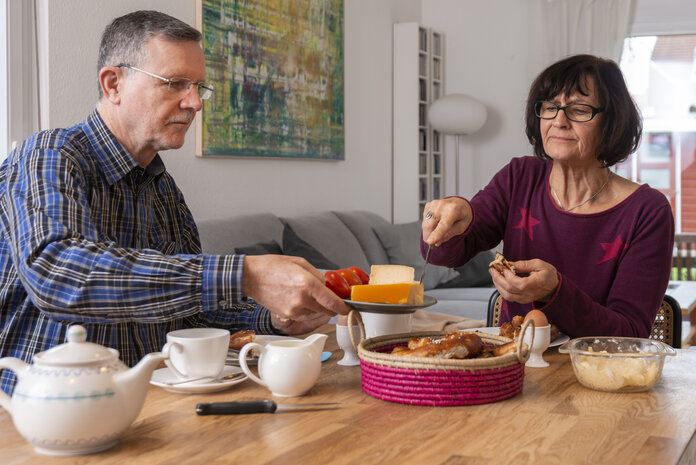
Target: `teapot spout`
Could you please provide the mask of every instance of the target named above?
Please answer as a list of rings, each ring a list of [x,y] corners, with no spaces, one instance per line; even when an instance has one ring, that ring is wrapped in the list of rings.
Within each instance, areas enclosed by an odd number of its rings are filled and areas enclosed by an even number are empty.
[[[127,401],[124,405],[127,411],[123,417],[128,419],[128,425],[136,419],[143,405],[152,373],[157,366],[163,361],[169,358],[168,351],[163,352],[156,352],[148,354],[135,366],[127,370],[121,372],[114,375],[113,380],[116,387]]]
[[[326,334],[317,333],[311,335],[304,339],[305,344],[311,348],[315,352],[320,354],[324,347],[326,341],[328,337]]]

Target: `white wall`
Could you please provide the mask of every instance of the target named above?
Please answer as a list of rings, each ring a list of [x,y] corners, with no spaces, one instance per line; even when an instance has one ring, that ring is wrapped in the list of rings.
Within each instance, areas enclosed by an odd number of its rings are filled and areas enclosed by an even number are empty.
[[[391,83],[392,23],[396,21],[420,21],[420,0],[345,0],[345,161],[272,160],[195,158],[194,129],[190,130],[186,143],[180,150],[165,152],[163,157],[168,170],[173,174],[197,220],[257,212],[270,212],[287,215],[324,210],[366,209],[391,218]],[[47,12],[49,61],[43,75],[51,85],[43,100],[47,110],[44,120],[45,127],[67,126],[81,120],[93,109],[97,98],[96,64],[99,39],[104,28],[113,18],[138,9],[156,9],[195,25],[195,2],[191,0],[71,0],[42,1]]]

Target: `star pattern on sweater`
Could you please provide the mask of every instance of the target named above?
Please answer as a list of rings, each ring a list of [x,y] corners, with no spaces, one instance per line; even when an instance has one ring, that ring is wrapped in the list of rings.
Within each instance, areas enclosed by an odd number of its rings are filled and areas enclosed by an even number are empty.
[[[524,229],[531,240],[533,240],[533,228],[541,222],[533,217],[528,209],[520,208],[521,218],[520,222],[515,226],[515,229]]]
[[[629,246],[625,243],[624,243],[620,235],[618,235],[613,242],[607,243],[600,243],[600,245],[604,251],[604,255],[598,263],[599,264],[609,261],[613,259],[618,259],[620,253]]]

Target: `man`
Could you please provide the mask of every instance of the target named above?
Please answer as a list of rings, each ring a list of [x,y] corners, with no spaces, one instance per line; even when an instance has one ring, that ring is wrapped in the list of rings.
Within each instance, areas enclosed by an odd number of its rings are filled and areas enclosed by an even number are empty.
[[[84,121],[70,128],[39,132],[19,145],[0,167],[0,356],[13,356],[29,361],[33,354],[64,342],[68,326],[77,322],[87,328],[90,341],[118,349],[123,361],[131,366],[146,354],[161,349],[167,332],[181,327],[216,326],[234,330],[250,328],[262,333],[301,334],[326,323],[331,315],[348,313],[348,307],[324,285],[322,274],[301,258],[280,256],[202,256],[197,228],[180,192],[157,152],[181,147],[194,116],[213,89],[205,81],[205,63],[200,32],[173,17],[153,11],[139,11],[116,19],[104,30],[98,61],[100,97],[96,108]],[[5,370],[2,374],[2,389],[11,393],[15,375]]]

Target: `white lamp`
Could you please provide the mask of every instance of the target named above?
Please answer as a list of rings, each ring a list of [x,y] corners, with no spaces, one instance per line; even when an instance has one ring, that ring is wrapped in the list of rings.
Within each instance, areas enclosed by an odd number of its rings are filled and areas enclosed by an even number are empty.
[[[456,135],[455,176],[456,195],[459,195],[459,136],[471,134],[479,130],[485,123],[487,116],[487,111],[485,106],[480,102],[472,97],[462,94],[450,94],[444,96],[433,103],[428,110],[428,120],[430,124],[434,129],[443,134],[452,134]]]

